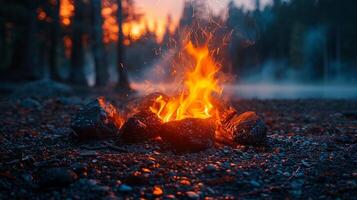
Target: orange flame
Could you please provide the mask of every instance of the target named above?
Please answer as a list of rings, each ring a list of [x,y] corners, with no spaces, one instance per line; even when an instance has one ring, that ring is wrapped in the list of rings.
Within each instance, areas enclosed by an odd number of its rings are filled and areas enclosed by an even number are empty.
[[[192,42],[190,42],[186,45],[185,52],[194,59],[195,63],[194,69],[188,70],[185,74],[184,89],[178,96],[167,101],[160,95],[149,109],[159,117],[159,118],[165,122],[176,120],[181,120],[187,118],[199,118],[204,119],[212,117],[216,112],[216,111],[212,102],[213,93],[221,94],[222,89],[219,85],[219,81],[216,75],[219,69],[219,68],[211,57],[207,46],[201,48],[197,48],[193,46]]]
[[[101,107],[102,107],[107,114],[113,121],[117,128],[121,128],[125,121],[125,119],[124,119],[113,105],[105,101],[105,99],[101,97],[102,98],[98,98],[98,102],[100,106]]]

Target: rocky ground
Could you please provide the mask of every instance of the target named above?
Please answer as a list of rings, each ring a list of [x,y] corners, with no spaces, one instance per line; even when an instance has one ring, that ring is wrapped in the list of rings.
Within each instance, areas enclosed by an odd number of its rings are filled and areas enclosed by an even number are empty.
[[[357,199],[357,100],[241,100],[231,103],[240,111],[254,110],[263,116],[268,128],[268,140],[266,145],[262,147],[239,146],[235,148],[229,147],[219,147],[196,153],[177,154],[168,150],[159,139],[141,144],[117,146],[112,140],[78,143],[71,140],[70,119],[82,105],[89,101],[90,97],[67,96],[65,97],[52,97],[39,100],[32,98],[3,98],[0,104],[0,199],[120,199],[124,198],[135,199],[141,198],[150,199],[156,198],[171,199],[177,198],[190,199],[216,198],[269,199]],[[123,104],[119,98],[113,98],[116,104]]]

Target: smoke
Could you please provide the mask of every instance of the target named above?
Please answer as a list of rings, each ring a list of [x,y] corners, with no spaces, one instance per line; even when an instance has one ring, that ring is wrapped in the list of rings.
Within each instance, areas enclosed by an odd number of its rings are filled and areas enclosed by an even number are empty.
[[[141,70],[141,72],[134,83],[132,84],[133,88],[144,94],[148,94],[154,92],[161,92],[167,94],[171,94],[179,88],[174,88],[177,81],[172,80],[172,76],[171,72],[172,68],[172,63],[176,54],[177,54],[178,50],[177,48],[172,48],[174,49],[169,49],[164,52],[152,65],[153,66]],[[171,84],[167,83],[171,81]]]

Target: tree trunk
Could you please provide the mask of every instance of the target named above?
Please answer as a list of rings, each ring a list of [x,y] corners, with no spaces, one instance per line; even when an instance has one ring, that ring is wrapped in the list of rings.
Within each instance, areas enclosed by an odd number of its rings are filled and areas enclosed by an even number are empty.
[[[14,47],[14,51],[11,59],[10,70],[9,68],[10,76],[15,75],[17,80],[32,80],[38,78],[35,76],[36,66],[36,59],[37,47],[36,43],[37,39],[37,31],[36,4],[30,4],[28,12],[23,20],[22,19],[18,26],[24,26],[18,30],[23,32],[25,34],[18,35],[15,41]]]
[[[8,55],[6,49],[7,48],[6,41],[5,37],[6,33],[5,23],[2,21],[0,21],[0,60],[0,69],[3,69],[4,66],[6,66],[6,62],[8,57],[6,56]]]
[[[103,43],[103,35],[102,24],[103,22],[101,14],[101,0],[92,0],[91,5],[92,12],[91,13],[91,18],[92,26],[91,35],[92,51],[94,58],[95,69],[96,75],[96,85],[99,86],[105,86],[107,83],[108,77],[109,77],[106,57],[104,51],[105,51]]]
[[[26,73],[30,78],[34,78],[35,76],[34,72],[36,71],[36,65],[37,35],[38,31],[37,30],[37,17],[36,6],[31,6],[28,22],[26,29],[27,29],[25,33],[26,41],[24,60],[23,65],[24,73]]]
[[[83,29],[82,25],[83,19],[83,1],[81,0],[74,0],[75,10],[72,27],[72,44],[71,65],[71,69],[70,82],[80,85],[87,85],[87,83],[84,72],[84,60],[83,43],[82,38],[83,40]]]
[[[50,75],[51,79],[56,80],[60,80],[60,78],[57,67],[58,67],[57,51],[59,39],[60,31],[59,13],[60,11],[60,0],[57,0],[56,3],[51,10],[52,19],[50,37],[51,37],[49,55],[49,59]]]
[[[323,44],[323,79],[325,83],[328,83],[329,81],[329,59],[328,46],[327,35],[324,39]]]
[[[341,73],[342,71],[341,66],[342,68],[341,63],[341,39],[342,41],[341,34],[341,29],[339,24],[336,31],[336,69],[337,67],[335,76],[337,76],[338,77]]]
[[[118,37],[117,63],[118,77],[117,90],[123,92],[127,92],[131,91],[131,90],[127,75],[127,72],[124,59],[124,50],[123,43],[124,39],[123,30],[123,13],[122,0],[117,0],[118,6],[118,17],[117,15],[118,21],[118,26],[119,30]]]

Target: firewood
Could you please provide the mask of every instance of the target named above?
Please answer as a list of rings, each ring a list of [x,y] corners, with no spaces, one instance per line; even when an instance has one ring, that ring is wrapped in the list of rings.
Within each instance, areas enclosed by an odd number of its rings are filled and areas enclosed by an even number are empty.
[[[119,114],[114,106],[110,103],[106,101],[104,97],[100,97],[86,105],[81,109],[77,113],[72,120],[71,124],[71,128],[73,129],[73,137],[79,141],[93,140],[98,139],[104,139],[114,137],[117,135],[122,124],[123,120]]]
[[[182,120],[168,122],[162,125],[160,131],[160,135],[164,142],[168,143],[172,148],[178,152],[195,152],[199,151],[204,150],[213,146],[214,144],[215,125],[212,119],[207,119],[187,118]]]
[[[266,139],[266,134],[267,130],[264,122],[261,117],[259,117],[256,113],[251,111],[243,113],[239,115],[234,109],[229,109],[222,115],[221,126],[216,136],[217,141],[224,143],[228,143],[232,144],[232,143],[244,145],[259,145],[264,143]]]
[[[141,111],[128,119],[124,124],[120,132],[120,142],[131,143],[141,142],[150,139],[154,138],[158,136],[158,130],[163,122],[157,117],[157,115],[149,111]]]

